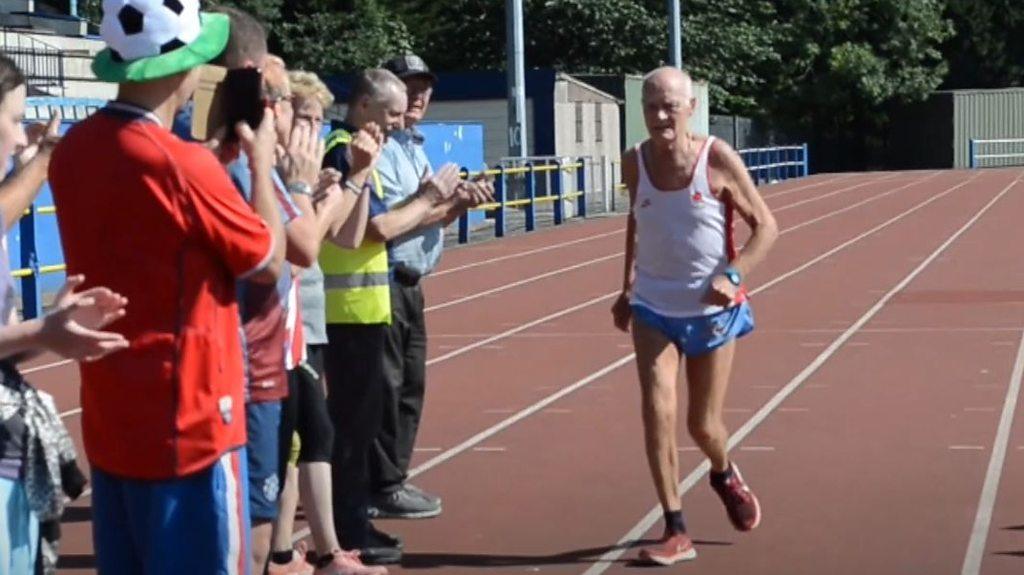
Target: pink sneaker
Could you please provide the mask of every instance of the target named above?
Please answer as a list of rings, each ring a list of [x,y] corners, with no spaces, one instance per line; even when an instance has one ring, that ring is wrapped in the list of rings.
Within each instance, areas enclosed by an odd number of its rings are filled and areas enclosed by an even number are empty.
[[[325,567],[317,568],[314,573],[317,575],[387,575],[388,571],[385,567],[373,566],[366,566],[359,560],[359,551],[351,551],[335,550],[333,553],[333,561]]]
[[[670,534],[666,533],[662,540],[658,543],[642,549],[639,553],[639,557],[642,562],[665,566],[669,566],[679,562],[692,560],[697,557],[697,553],[690,539],[686,533]]]
[[[712,482],[712,486],[723,502],[726,508],[728,516],[734,527],[740,531],[751,531],[759,525],[762,516],[759,501],[750,488],[746,485],[736,465],[730,462],[731,476],[722,485]]]
[[[268,567],[268,575],[314,575],[314,566],[307,562],[305,556],[305,543],[300,543],[298,548],[293,550],[292,560],[287,564],[282,565],[270,561]]]

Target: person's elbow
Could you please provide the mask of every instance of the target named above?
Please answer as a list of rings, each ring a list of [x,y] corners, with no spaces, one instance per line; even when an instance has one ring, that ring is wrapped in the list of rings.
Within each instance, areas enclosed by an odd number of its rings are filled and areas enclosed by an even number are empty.
[[[362,237],[358,238],[354,237],[344,237],[340,235],[331,239],[332,243],[344,249],[351,250],[358,249],[362,244]]]
[[[319,255],[320,245],[318,234],[317,224],[314,218],[308,215],[304,215],[289,223],[286,227],[286,238],[287,242],[286,255],[286,260],[293,265],[304,268],[309,267],[315,263]]]
[[[303,268],[307,268],[311,266],[316,262],[319,255],[320,244],[316,239],[315,234],[308,234],[294,239],[289,238],[286,257],[287,262],[296,266]]]
[[[380,243],[384,243],[392,239],[391,231],[385,218],[376,217],[370,220],[367,224],[364,235],[366,239]]]
[[[754,227],[754,232],[759,235],[770,245],[774,243],[779,236],[779,230],[777,222],[773,215],[769,212],[761,215],[757,220]]]
[[[365,239],[369,237],[367,233],[367,228],[365,225],[360,227],[352,233],[344,234],[345,237],[339,238],[339,244],[344,248],[352,250],[357,249],[362,245]]]
[[[281,249],[279,245],[274,245],[266,259],[257,269],[239,278],[239,279],[260,284],[274,284],[280,279],[285,269],[285,250]]]

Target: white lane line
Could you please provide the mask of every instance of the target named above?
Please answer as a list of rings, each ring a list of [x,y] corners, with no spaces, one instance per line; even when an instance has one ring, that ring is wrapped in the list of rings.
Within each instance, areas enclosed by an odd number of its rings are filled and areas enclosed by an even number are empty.
[[[570,314],[595,304],[612,298],[618,295],[618,291],[612,293],[601,295],[581,303],[539,318],[505,331],[467,345],[436,357],[429,359],[425,365],[430,366],[460,356],[473,350],[493,343],[559,317]]]
[[[1024,332],[1021,339],[998,425],[974,523],[961,572],[961,575],[977,575],[980,571],[997,495],[1012,426],[1020,392],[1022,376],[1024,378]]]
[[[984,451],[984,446],[970,445],[953,445],[949,446],[949,450],[960,451]]]
[[[908,285],[951,245],[969,229],[1020,181],[1023,171],[1018,177],[987,203],[969,220],[881,298],[812,362],[791,380],[749,420],[730,437],[727,447],[731,449],[740,443],[770,415],[848,341],[866,324],[883,309],[887,303]],[[656,505],[607,552],[586,570],[583,575],[599,575],[612,566],[624,553],[631,543],[644,535],[662,516],[661,505]],[[711,468],[706,459],[679,484],[679,493],[684,496]],[[1024,353],[1024,340],[1022,340],[1022,353]],[[1024,360],[1020,364],[1024,370]]]
[[[574,240],[564,242],[539,248],[493,258],[433,272],[427,276],[426,281],[437,277],[459,272],[491,264],[563,248],[619,234],[624,234],[624,228],[609,232],[597,234]]]
[[[775,451],[775,447],[769,446],[744,446],[739,448],[740,451],[755,452],[770,452]]]
[[[54,362],[26,369],[21,371],[21,375],[26,375],[37,372],[52,368],[66,365],[76,363],[72,360],[62,360],[60,361]]]
[[[59,414],[61,419],[82,413],[82,407],[77,408],[66,411]]]
[[[617,252],[612,254],[596,258],[526,278],[521,280],[452,300],[429,306],[424,309],[425,313],[443,309],[506,291],[515,288],[549,278],[561,275],[567,272],[587,267],[595,264],[622,257],[623,252]]]
[[[861,188],[873,184],[891,180],[896,178],[881,178],[879,179],[860,183],[842,188],[823,194],[782,206],[770,209],[774,213],[785,211],[803,205],[814,202]]]
[[[890,190],[870,197],[845,207],[835,212],[831,212],[822,216],[798,224],[790,228],[792,230],[798,229],[816,223],[822,219],[826,219],[843,212],[852,210],[866,204],[894,194],[905,189],[925,182],[930,179],[935,177],[938,173],[928,176],[908,183]],[[973,180],[977,176],[973,176],[969,181]]]
[[[839,176],[799,186],[782,191],[773,193],[768,192],[768,189],[762,198],[766,199],[775,198],[791,194],[795,192],[820,186],[845,179],[851,179],[851,174],[845,174]],[[872,181],[878,181],[885,178],[873,178]]]
[[[510,417],[480,432],[452,448],[427,461],[408,472],[410,479],[420,475],[449,460],[465,451],[474,447],[520,421],[544,409],[553,403],[596,380],[632,362],[634,356],[630,354],[587,376],[522,410]]]

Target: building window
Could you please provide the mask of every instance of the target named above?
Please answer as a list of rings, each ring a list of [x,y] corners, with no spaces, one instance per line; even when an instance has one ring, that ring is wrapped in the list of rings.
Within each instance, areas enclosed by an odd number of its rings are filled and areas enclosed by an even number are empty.
[[[596,142],[603,142],[603,112],[601,103],[595,103],[595,128],[596,134],[595,136]]]
[[[583,113],[583,106],[582,102],[575,102],[575,135],[576,143],[583,143],[583,130],[584,126]]]

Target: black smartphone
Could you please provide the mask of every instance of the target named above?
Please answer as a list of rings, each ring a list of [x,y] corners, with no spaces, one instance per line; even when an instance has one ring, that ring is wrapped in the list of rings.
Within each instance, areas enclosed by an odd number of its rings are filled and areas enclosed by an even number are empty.
[[[224,116],[228,129],[229,139],[238,137],[233,127],[244,120],[255,132],[263,118],[265,110],[262,85],[262,74],[260,70],[253,68],[241,68],[227,71],[223,83],[224,95],[222,102],[224,109]]]

